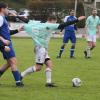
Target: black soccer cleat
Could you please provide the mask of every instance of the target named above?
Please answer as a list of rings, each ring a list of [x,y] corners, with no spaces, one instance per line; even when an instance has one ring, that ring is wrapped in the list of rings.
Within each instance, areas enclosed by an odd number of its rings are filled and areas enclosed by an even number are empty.
[[[73,82],[73,87],[76,87],[74,83]]]
[[[22,82],[18,82],[17,84],[16,82],[16,87],[24,87],[24,84]]]
[[[87,57],[87,59],[91,59],[91,57]]]
[[[88,52],[84,51],[85,58],[87,58],[87,53]]]
[[[50,88],[54,87],[58,87],[55,85],[54,84],[54,83],[46,83],[46,85],[45,86]]]
[[[60,59],[62,57],[59,55],[55,58]]]
[[[20,78],[21,82],[23,79],[23,77],[21,75]]]
[[[71,59],[75,59],[75,57],[74,56],[70,56]]]

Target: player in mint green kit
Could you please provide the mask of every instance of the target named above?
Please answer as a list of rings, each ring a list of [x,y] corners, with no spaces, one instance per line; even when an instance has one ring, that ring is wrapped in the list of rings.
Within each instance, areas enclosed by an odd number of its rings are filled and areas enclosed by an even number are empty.
[[[96,44],[96,34],[97,32],[100,33],[98,27],[100,24],[100,19],[97,15],[97,11],[95,8],[92,12],[92,15],[88,17],[86,21],[87,35],[87,41],[88,45],[85,51],[84,50],[85,58],[91,58],[91,51],[95,48]]]
[[[30,67],[23,72],[21,73],[22,79],[27,75],[34,72],[39,71],[40,71],[44,63],[46,66],[46,87],[55,87],[55,86],[52,82],[51,77],[52,65],[53,67],[52,61],[51,61],[49,56],[48,53],[48,47],[49,41],[52,35],[52,32],[55,31],[62,29],[67,26],[75,23],[79,21],[80,20],[84,19],[85,17],[83,16],[73,21],[68,22],[60,24],[55,23],[57,22],[57,20],[56,16],[50,16],[47,21],[46,23],[42,23],[37,21],[31,21],[27,23],[29,24],[24,25],[24,29],[32,38],[35,43],[35,48],[36,62],[35,66]]]

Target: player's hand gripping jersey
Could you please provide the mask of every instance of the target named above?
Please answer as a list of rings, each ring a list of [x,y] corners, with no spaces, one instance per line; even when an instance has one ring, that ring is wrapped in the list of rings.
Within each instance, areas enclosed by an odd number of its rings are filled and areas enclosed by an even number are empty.
[[[87,33],[87,34],[92,35],[96,35],[97,29],[97,27],[100,23],[100,18],[97,16],[94,18],[92,15],[88,17],[86,21]]]

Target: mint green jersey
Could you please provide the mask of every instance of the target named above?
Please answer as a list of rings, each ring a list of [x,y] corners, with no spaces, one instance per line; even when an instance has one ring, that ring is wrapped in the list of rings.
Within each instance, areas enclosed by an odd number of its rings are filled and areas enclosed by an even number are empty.
[[[53,32],[58,30],[58,28],[59,24],[54,23],[56,24],[45,22],[47,23],[43,23],[36,21],[30,21],[29,23],[24,25],[24,29],[27,33],[28,34],[30,35],[35,43],[36,47],[38,45],[44,47],[44,48],[48,48],[48,45]]]
[[[100,23],[100,18],[97,16],[94,18],[92,15],[88,17],[86,21],[87,33],[87,34],[92,35],[96,35],[97,29],[97,27]]]

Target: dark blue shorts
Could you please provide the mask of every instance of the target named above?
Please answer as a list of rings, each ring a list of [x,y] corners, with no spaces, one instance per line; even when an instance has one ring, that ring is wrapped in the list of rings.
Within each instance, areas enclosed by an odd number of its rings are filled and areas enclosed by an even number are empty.
[[[8,52],[2,51],[2,52],[4,59],[8,60],[9,59],[14,58],[12,57],[16,57],[12,44],[9,45],[10,51]]]
[[[76,36],[74,32],[68,31],[64,34],[63,41],[63,43],[68,43],[70,39],[71,43],[76,43]]]

